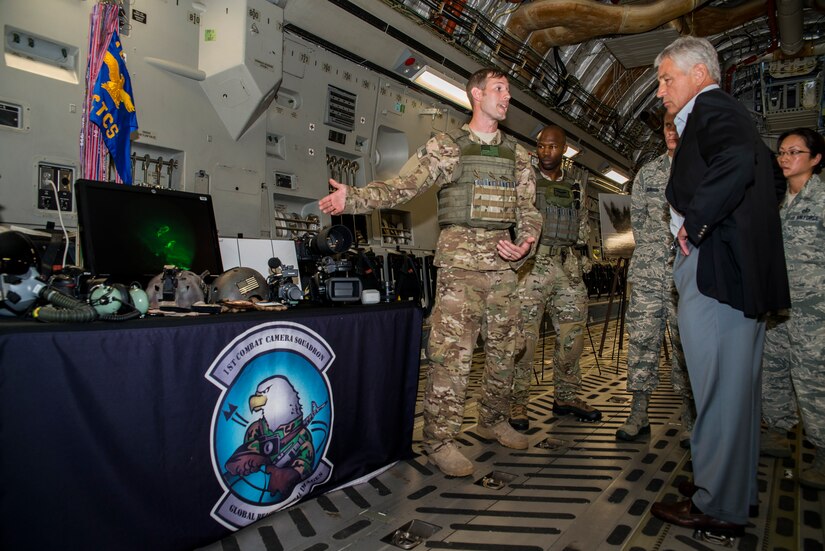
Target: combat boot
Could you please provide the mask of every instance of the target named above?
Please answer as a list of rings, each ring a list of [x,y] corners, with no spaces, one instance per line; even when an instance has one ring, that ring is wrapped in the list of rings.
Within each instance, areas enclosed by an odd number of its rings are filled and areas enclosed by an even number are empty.
[[[491,440],[496,440],[502,445],[509,448],[518,449],[527,449],[528,445],[528,441],[525,436],[517,432],[505,421],[502,421],[497,424],[490,426],[483,426],[479,424],[476,431],[481,437]]]
[[[785,458],[791,456],[790,442],[787,437],[787,431],[783,429],[772,427],[761,433],[760,454],[778,458]]]
[[[439,446],[433,451],[427,454],[428,460],[440,469],[447,476],[461,477],[472,475],[474,468],[472,462],[467,459],[458,449],[457,445],[453,442],[447,442]]]
[[[529,429],[529,420],[527,414],[527,406],[523,404],[512,404],[511,409],[511,415],[509,419],[509,423],[515,430],[522,431]]]
[[[552,408],[553,413],[557,415],[575,415],[579,420],[594,422],[599,421],[602,417],[602,413],[597,409],[590,405],[580,398],[576,397],[567,401],[555,399],[553,403]]]
[[[804,486],[820,490],[825,490],[825,450],[821,448],[816,448],[814,461],[811,467],[801,471],[799,475],[799,482]]]
[[[629,441],[634,441],[641,435],[650,433],[650,427],[647,412],[649,400],[649,394],[637,391],[633,393],[630,415],[626,421],[616,432],[616,438],[620,440]]]

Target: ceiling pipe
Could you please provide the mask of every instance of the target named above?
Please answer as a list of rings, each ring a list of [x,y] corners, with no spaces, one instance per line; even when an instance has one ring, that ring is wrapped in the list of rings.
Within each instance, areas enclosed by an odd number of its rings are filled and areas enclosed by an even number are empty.
[[[756,18],[766,14],[766,0],[752,0],[737,6],[729,8],[706,7],[692,12],[669,23],[681,34],[707,37],[715,35],[740,26]]]
[[[825,0],[805,0],[805,7],[814,9],[821,12],[825,12]]]
[[[738,67],[749,64],[756,61],[765,55],[773,52],[778,49],[778,35],[777,28],[776,5],[775,0],[768,0],[767,6],[768,10],[768,19],[767,19],[771,40],[768,48],[764,51],[750,56],[728,67],[725,72],[724,83],[724,89],[730,92],[732,79],[734,73]]]
[[[707,3],[710,0],[661,0],[645,5],[611,5],[595,3],[591,0],[541,0],[527,4],[522,4],[509,20],[507,28],[514,36],[524,41],[534,31],[543,29],[542,34],[546,35],[542,41],[547,47],[574,44],[599,36],[614,34],[636,34],[651,30],[690,12]]]
[[[766,13],[766,0],[751,0],[731,8],[719,8],[705,5],[700,1],[661,1],[641,6],[637,5],[614,6],[594,3],[590,0],[542,0],[522,5],[514,14],[508,23],[507,31],[518,40],[526,40],[531,48],[542,55],[553,47],[584,42],[598,36],[613,34],[630,34],[648,31],[667,23],[683,35],[712,36],[742,25]],[[825,2],[825,0],[806,0],[806,2]]]
[[[462,16],[466,2],[466,0],[446,0],[440,4],[440,8],[437,12],[433,12],[432,19],[434,25],[443,30],[448,35],[452,35],[456,27],[456,20]]]
[[[802,37],[803,31],[803,12],[802,0],[778,0],[777,5],[777,19],[780,42],[780,46],[782,53],[788,56],[792,56],[798,53],[802,49],[804,42]]]

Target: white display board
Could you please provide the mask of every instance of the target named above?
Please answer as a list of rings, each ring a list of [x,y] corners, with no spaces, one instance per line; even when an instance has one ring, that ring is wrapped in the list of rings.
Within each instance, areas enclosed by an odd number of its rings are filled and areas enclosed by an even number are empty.
[[[630,258],[635,247],[631,224],[631,195],[599,193],[599,209],[603,251],[602,258]]]
[[[297,267],[297,255],[294,241],[282,239],[275,240],[240,238],[220,238],[219,241],[224,271],[240,266],[254,269],[266,278],[269,274],[269,258],[277,257],[284,266],[292,265]]]

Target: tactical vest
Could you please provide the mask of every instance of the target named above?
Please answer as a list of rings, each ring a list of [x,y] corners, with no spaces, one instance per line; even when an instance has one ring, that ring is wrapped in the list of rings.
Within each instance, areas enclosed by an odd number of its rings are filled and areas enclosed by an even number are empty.
[[[438,193],[438,221],[441,228],[453,224],[486,229],[507,229],[513,226],[516,220],[517,194],[515,176],[515,156],[516,144],[515,140],[502,134],[502,142],[497,145],[486,145],[471,142],[468,131],[460,129],[447,133],[460,148],[460,159],[453,175],[452,181],[442,186]]]
[[[537,170],[536,199],[536,207],[543,215],[543,228],[539,244],[553,246],[570,246],[575,245],[578,239],[579,227],[579,210],[575,208],[572,184],[564,180],[560,181],[551,181],[545,178]]]

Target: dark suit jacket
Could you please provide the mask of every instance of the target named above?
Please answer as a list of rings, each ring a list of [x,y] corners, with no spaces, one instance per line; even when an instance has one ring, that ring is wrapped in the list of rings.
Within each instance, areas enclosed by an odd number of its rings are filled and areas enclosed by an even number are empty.
[[[743,312],[747,317],[756,317],[771,311],[790,307],[790,302],[779,213],[779,203],[784,196],[787,184],[770,150],[764,143],[744,106],[725,92],[715,89],[699,95],[689,116],[674,157],[666,196],[671,205],[685,216],[685,228],[692,243],[700,247],[697,274],[697,285],[700,292]]]

